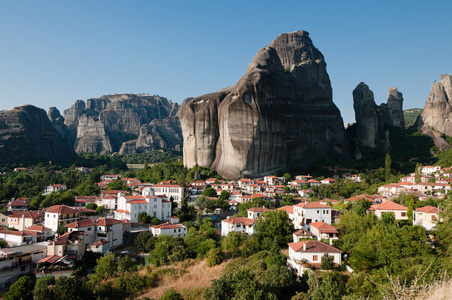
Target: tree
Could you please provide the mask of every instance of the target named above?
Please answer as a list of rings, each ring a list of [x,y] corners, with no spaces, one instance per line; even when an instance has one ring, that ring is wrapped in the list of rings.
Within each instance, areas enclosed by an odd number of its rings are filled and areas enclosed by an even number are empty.
[[[213,197],[217,196],[216,191],[214,188],[210,187],[209,187],[205,189],[204,189],[202,193],[203,196],[206,197]]]
[[[243,241],[244,239],[244,235],[240,233],[234,232],[236,231],[231,231],[226,238],[224,238],[222,242],[222,246],[224,250],[230,252],[232,256],[233,257],[239,254],[239,247]]]
[[[99,206],[96,208],[96,212],[100,214],[101,214],[105,212],[105,208],[103,206]]]
[[[387,226],[394,225],[395,223],[395,217],[394,213],[390,212],[386,212],[381,214],[381,220],[383,224]]]
[[[292,241],[292,233],[294,229],[293,225],[288,215],[285,211],[279,210],[270,211],[264,212],[262,216],[256,220],[256,225],[255,230],[264,238],[275,239],[279,246],[283,246]]]
[[[223,190],[220,195],[219,199],[222,200],[228,201],[227,200],[229,199],[230,195],[230,193],[228,191],[224,190]]]
[[[141,212],[138,217],[139,222],[146,223],[151,223],[152,219],[151,215],[150,217],[146,212]]]
[[[186,197],[182,200],[180,209],[177,214],[178,218],[179,216],[180,222],[190,221],[194,218],[193,217],[195,210],[193,206],[192,205],[188,205],[188,197]]]
[[[169,288],[165,293],[159,300],[182,300],[184,299],[181,294],[177,292],[174,288]]]
[[[106,191],[113,190],[117,190],[128,191],[131,189],[127,186],[126,182],[120,179],[118,179],[111,181],[107,186]]]
[[[87,209],[96,210],[98,206],[94,203],[92,202],[90,203],[89,203],[85,206]]]
[[[147,243],[149,239],[153,238],[153,237],[152,233],[148,230],[144,231],[141,231],[137,236],[135,240],[135,244],[137,247],[139,252],[148,252],[152,249],[147,249],[146,247],[146,243]]]
[[[207,254],[206,265],[209,267],[211,267],[222,263],[223,261],[223,254],[220,248],[213,248],[215,249],[211,249]]]
[[[364,198],[360,198],[362,199],[358,199],[356,203],[353,207],[353,211],[355,211],[358,215],[362,216],[366,214],[368,208],[371,206],[372,202]]]
[[[410,223],[411,224],[412,224],[413,218],[414,204],[414,200],[412,200],[414,199],[410,200],[407,211],[407,216]]]
[[[97,265],[94,269],[96,276],[100,279],[106,279],[112,277],[116,272],[118,267],[117,262],[115,256],[112,252],[109,251],[102,257],[96,260]]]
[[[320,266],[322,270],[332,270],[334,267],[334,258],[333,256],[329,256],[328,253],[325,253],[321,258],[321,266]]]
[[[101,192],[98,186],[94,181],[94,180],[90,178],[86,178],[78,187],[77,185],[76,191],[77,195],[83,196],[84,195],[95,195]]]
[[[11,285],[8,292],[3,295],[4,300],[25,300],[29,299],[32,300],[33,298],[33,291],[35,286],[36,280],[36,279],[33,274],[33,276],[23,276],[19,278],[16,282]]]
[[[387,153],[385,159],[385,167],[384,172],[385,170],[385,180],[388,181],[390,180],[391,176],[391,166],[392,162],[389,153]]]
[[[419,183],[421,182],[421,178],[422,164],[418,163],[416,164],[415,173],[415,183]]]

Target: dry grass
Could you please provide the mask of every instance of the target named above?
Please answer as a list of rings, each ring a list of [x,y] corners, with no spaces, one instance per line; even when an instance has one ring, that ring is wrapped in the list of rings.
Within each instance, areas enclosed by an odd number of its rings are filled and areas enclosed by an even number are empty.
[[[162,279],[158,281],[158,286],[149,290],[137,298],[147,297],[151,299],[160,299],[166,291],[172,287],[178,292],[184,295],[185,300],[186,299],[203,299],[198,297],[203,288],[210,286],[212,279],[217,279],[221,276],[229,261],[224,262],[217,266],[207,268],[205,260],[201,261],[193,261],[187,268],[185,263],[180,263],[169,266],[180,270],[185,268],[186,273],[174,279],[174,276],[168,276],[164,275]],[[167,267],[160,268],[152,268],[153,272],[163,268],[169,268]],[[142,275],[146,274],[146,267],[141,271]],[[197,295],[196,298],[193,298],[188,295]]]
[[[424,293],[428,296],[424,299],[429,300],[444,300],[451,299],[452,297],[452,280],[447,280],[449,281],[444,281],[438,282],[430,286],[428,290]]]

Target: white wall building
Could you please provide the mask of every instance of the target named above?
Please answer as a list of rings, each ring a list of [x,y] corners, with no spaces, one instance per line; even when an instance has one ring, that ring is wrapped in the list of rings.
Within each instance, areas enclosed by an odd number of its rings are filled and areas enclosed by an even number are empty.
[[[321,204],[317,202],[310,202],[308,203],[301,203],[293,206],[294,208],[294,221],[293,219],[295,229],[304,228],[308,231],[310,227],[310,223],[319,222],[319,221],[331,225],[332,221],[331,207],[326,205]]]
[[[48,195],[53,192],[63,191],[67,189],[66,185],[62,184],[53,184],[55,185],[51,185],[47,186],[43,194],[44,195]]]
[[[187,234],[187,228],[188,227],[183,224],[176,224],[166,223],[157,225],[151,227],[151,231],[154,236],[167,235],[169,235],[173,237],[185,237]]]
[[[250,235],[254,233],[254,228],[255,224],[253,219],[241,217],[229,217],[226,219],[222,220],[221,225],[221,235],[223,236],[227,236],[230,232],[234,231],[238,233],[244,233]]]
[[[427,229],[428,230],[432,230],[436,225],[439,218],[441,222],[442,221],[439,215],[442,211],[435,207],[431,206],[427,206],[416,209],[413,213],[413,225],[420,225]]]
[[[56,205],[48,208],[45,212],[45,221],[44,226],[51,229],[53,233],[57,232],[59,227],[79,220],[80,216],[80,212],[77,210],[72,208],[65,205]]]
[[[153,187],[148,187],[143,189],[142,195],[134,196],[123,196],[118,199],[118,207],[115,213],[115,219],[119,220],[121,219],[125,219],[135,223],[139,221],[139,215],[143,212],[149,215],[149,216],[157,218],[164,221],[169,220],[171,213],[171,202],[160,197],[155,196]]]
[[[334,257],[333,262],[337,265],[341,265],[341,257],[342,251],[337,248],[322,242],[313,240],[304,241],[293,243],[289,243],[289,254],[287,262],[290,266],[296,270],[298,276],[302,276],[304,271],[308,268],[308,264],[316,268],[320,268],[321,260],[322,256],[326,254],[330,256]]]
[[[170,200],[171,196],[175,202],[180,203],[181,203],[184,197],[184,187],[178,186],[180,185],[164,184],[157,184],[152,186],[155,195],[158,196],[166,195]]]

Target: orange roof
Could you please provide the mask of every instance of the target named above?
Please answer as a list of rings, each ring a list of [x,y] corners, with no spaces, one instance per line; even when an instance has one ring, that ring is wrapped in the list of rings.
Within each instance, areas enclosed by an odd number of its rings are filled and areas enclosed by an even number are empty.
[[[325,253],[341,253],[343,252],[339,249],[322,242],[314,240],[308,240],[310,241],[305,241],[294,243],[290,243],[288,244],[290,248],[291,248],[296,252],[304,252]],[[306,250],[303,250],[304,244],[306,244]]]
[[[182,224],[176,224],[164,223],[162,224],[151,226],[152,228],[165,229],[173,229],[182,228],[186,228],[186,226]]]
[[[73,222],[69,224],[65,225],[65,227],[70,228],[78,228],[83,227],[94,226],[95,224],[95,220],[93,219],[86,219],[88,220],[84,220]]]
[[[230,217],[222,221],[223,222],[231,224],[239,224],[250,225],[254,224],[254,220],[252,219],[247,218],[243,217]]]
[[[247,211],[254,212],[265,212],[270,210],[266,208],[256,207],[254,208],[247,209],[249,210]]]
[[[285,207],[281,207],[276,210],[283,210],[287,212],[289,214],[293,214],[293,206],[283,206]]]
[[[311,202],[304,205],[304,208],[331,208],[330,206],[326,205],[316,202]]]
[[[102,218],[97,221],[97,225],[100,226],[109,226],[111,225],[123,223],[119,220],[114,219],[110,218]]]
[[[148,202],[146,200],[142,199],[143,200],[139,199],[137,200],[133,200],[128,202],[128,204],[147,204]]]
[[[257,194],[254,194],[250,197],[254,198],[255,197],[261,198],[265,198],[266,196],[260,193],[255,193]]]
[[[333,226],[327,224],[323,222],[313,222],[315,223],[311,223],[310,226],[316,228],[321,233],[339,233],[337,228]]]
[[[64,214],[75,213],[79,213],[79,211],[68,206],[64,205],[57,205],[49,207],[46,211],[48,213],[53,213]]]
[[[166,187],[171,188],[169,187],[176,188],[182,188],[182,187],[178,185],[168,184],[157,184],[152,186],[153,187]]]
[[[392,201],[387,201],[375,207],[375,210],[402,210],[407,211],[407,207],[404,206],[396,203]]]
[[[439,210],[437,207],[429,206],[424,206],[426,207],[421,207],[415,210],[417,211],[427,213],[438,213],[438,209],[441,213],[442,211],[443,210]]]
[[[310,232],[305,230],[306,229],[302,229],[304,228],[296,230],[293,234],[296,236],[307,236],[311,237],[314,235]]]
[[[114,212],[123,213],[129,214],[131,213],[127,210],[118,209]]]
[[[33,226],[28,227],[27,230],[34,231],[39,231],[41,232],[46,231],[50,231],[51,229],[44,226],[33,225]]]
[[[107,243],[106,239],[102,238],[102,239],[96,241],[91,244],[93,245],[102,245]]]

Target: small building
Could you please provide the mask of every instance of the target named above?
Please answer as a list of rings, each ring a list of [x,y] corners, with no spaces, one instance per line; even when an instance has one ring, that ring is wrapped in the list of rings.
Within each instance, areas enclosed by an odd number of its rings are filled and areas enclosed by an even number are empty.
[[[84,257],[86,245],[85,244],[85,235],[83,231],[72,231],[64,234],[59,237],[54,241],[49,243],[47,248],[48,250],[48,255],[57,255],[72,260],[73,262],[81,260]]]
[[[44,218],[44,216],[43,212],[39,211],[17,211],[12,213],[12,214],[8,216],[8,227],[17,229],[18,230],[23,230],[28,228],[32,226],[37,223],[41,223]]]
[[[223,236],[227,236],[230,232],[234,231],[238,233],[242,233],[250,235],[254,233],[254,225],[255,227],[254,219],[247,218],[241,217],[227,217],[227,219],[222,220],[221,225],[221,235]]]
[[[369,208],[370,211],[374,211],[373,212],[380,220],[382,214],[385,213],[389,212],[394,214],[396,220],[408,220],[407,211],[407,207],[404,206],[396,203],[392,201],[387,201],[379,205],[374,205]]]
[[[53,184],[55,185],[51,185],[47,186],[43,194],[44,195],[48,195],[53,192],[57,192],[66,190],[67,188],[65,184]]]
[[[165,223],[157,225],[151,226],[151,231],[154,236],[167,235],[169,235],[173,237],[184,237],[186,236],[188,231],[187,227],[183,224],[179,223],[178,224],[174,224],[167,222],[169,223]]]
[[[335,264],[337,266],[341,264],[342,251],[335,247],[319,241],[313,240],[305,241],[291,243],[288,244],[289,248],[288,265],[295,269],[298,276],[302,276],[305,270],[309,269],[309,267],[320,268],[321,262],[321,258],[326,254],[333,257],[333,261]]]
[[[56,205],[48,208],[45,212],[45,221],[44,226],[51,229],[53,233],[57,232],[60,226],[63,226],[79,220],[80,218],[80,212],[77,210],[65,205]]]
[[[259,218],[262,214],[270,210],[266,208],[257,207],[255,207],[247,210],[249,220],[250,219],[251,219],[255,220]]]
[[[293,237],[293,241],[296,242],[300,242],[300,240],[305,239],[314,239],[314,235],[310,232],[302,228],[295,231],[294,230]]]
[[[315,222],[310,224],[311,225],[310,230],[311,232],[318,240],[323,239],[338,239],[339,233],[338,229],[335,227],[331,225],[327,224],[323,222]]]
[[[441,222],[442,221],[440,217],[440,212],[443,212],[439,208],[431,206],[424,206],[426,207],[421,207],[416,209],[413,213],[413,225],[418,225],[422,226],[428,230],[433,230],[436,225],[438,221],[438,218]]]
[[[28,207],[27,198],[17,198],[19,199],[12,200],[12,201],[8,203],[8,211],[27,211],[28,209]]]

